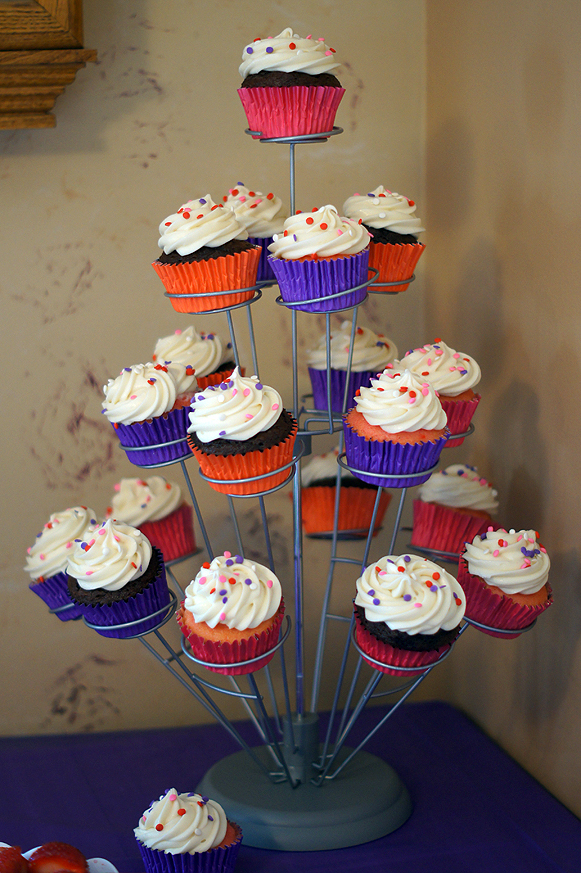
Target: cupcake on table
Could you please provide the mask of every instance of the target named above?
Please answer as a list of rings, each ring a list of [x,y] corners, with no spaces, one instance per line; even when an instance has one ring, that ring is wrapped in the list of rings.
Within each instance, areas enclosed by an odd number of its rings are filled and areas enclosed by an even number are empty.
[[[287,213],[280,198],[271,192],[264,194],[259,191],[248,189],[243,183],[239,182],[222,198],[225,206],[232,209],[240,223],[247,229],[249,242],[261,248],[261,254],[257,276],[257,282],[274,280],[274,274],[268,260],[269,255],[268,246],[272,243],[274,234],[282,232]]]
[[[153,363],[160,363],[166,365],[171,362],[177,362],[190,368],[195,373],[198,389],[202,390],[211,384],[218,384],[230,375],[235,366],[231,342],[225,343],[219,335],[214,332],[207,333],[203,331],[197,332],[194,326],[189,326],[184,329],[178,329],[172,334],[158,339],[155,345],[152,359]]]

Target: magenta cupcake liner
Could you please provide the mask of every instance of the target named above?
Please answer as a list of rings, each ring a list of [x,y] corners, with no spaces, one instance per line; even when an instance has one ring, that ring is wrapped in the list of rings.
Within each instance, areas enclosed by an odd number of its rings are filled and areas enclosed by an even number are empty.
[[[245,111],[250,130],[261,134],[253,138],[265,138],[299,136],[332,131],[337,109],[346,89],[329,86],[294,86],[287,87],[273,87],[239,88],[238,93]]]
[[[44,601],[49,608],[53,610],[58,609],[60,611],[53,613],[62,621],[72,620],[80,617],[82,613],[80,607],[71,600],[68,590],[68,577],[66,572],[61,572],[45,579],[44,582],[33,582],[29,584],[29,588]],[[63,609],[58,608],[67,607]]]
[[[237,838],[231,845],[223,847],[219,846],[205,852],[177,854],[172,854],[150,848],[137,841],[144,865],[146,873],[229,873],[233,871],[242,839],[242,831],[238,825],[234,825],[237,832]]]
[[[119,424],[113,426],[122,446],[126,451],[129,461],[139,466],[145,466],[164,463],[186,457],[191,454],[186,440],[189,423],[189,406],[172,409],[169,413],[150,420],[129,425]]]
[[[193,510],[189,504],[184,503],[162,519],[142,523],[139,527],[141,531],[150,541],[152,545],[160,549],[166,563],[192,553],[196,548],[193,525]]]
[[[270,253],[268,250],[268,245],[272,243],[272,237],[264,238],[259,238],[249,237],[248,242],[253,244],[261,249],[261,253],[258,266],[257,278],[256,282],[265,281],[275,281],[274,273],[269,263]]]
[[[356,639],[359,646],[370,658],[381,663],[382,667],[366,658],[364,653],[362,658],[371,666],[380,672],[397,676],[413,676],[421,674],[431,665],[436,662],[450,649],[450,644],[430,651],[415,651],[398,648],[374,638],[361,624],[359,618],[355,612],[356,624]]]
[[[437,463],[442,450],[446,442],[446,435],[431,441],[414,444],[406,444],[369,440],[359,435],[344,422],[345,446],[347,464],[357,478],[376,486],[402,488],[422,484],[430,477],[432,469]],[[425,475],[405,477],[406,474],[425,473]],[[383,474],[379,476],[366,476],[365,473]],[[392,478],[388,475],[404,477],[403,479]]]
[[[452,438],[456,434],[461,434],[467,431],[477,406],[482,396],[477,394],[470,400],[456,401],[452,401],[440,396],[440,401],[447,416],[447,425],[450,431],[451,436],[448,440],[446,446],[448,448],[459,446],[463,443],[464,438],[456,439]]]
[[[340,294],[356,287],[367,281],[369,249],[356,254],[338,258],[294,261],[270,257],[269,261],[279,285],[283,302],[292,305],[292,309],[311,312],[328,312],[350,308],[362,302],[367,297],[367,288],[363,287],[350,293]],[[341,294],[322,301],[320,298]]]
[[[348,380],[347,409],[350,409],[353,404],[356,391],[362,387],[369,387],[370,380],[377,374],[373,371],[351,372],[347,381],[347,370],[331,369],[330,374],[332,411],[340,413],[343,411],[343,401],[345,386]],[[313,400],[315,409],[322,410],[327,410],[327,369],[317,369],[309,367],[308,369],[313,391]]]
[[[497,529],[490,517],[485,518],[472,515],[461,510],[434,503],[425,502],[416,498],[413,505],[413,526],[411,542],[412,546],[443,551],[460,555],[464,552],[466,542],[472,542],[475,536],[485,532],[491,527]]]

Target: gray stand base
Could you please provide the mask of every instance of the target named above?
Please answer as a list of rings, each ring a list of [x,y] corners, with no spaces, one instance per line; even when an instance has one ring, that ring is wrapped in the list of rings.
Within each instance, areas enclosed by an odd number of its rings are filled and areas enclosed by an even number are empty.
[[[287,782],[272,784],[247,754],[242,751],[223,758],[207,772],[196,790],[219,802],[224,808],[228,817],[239,824],[243,831],[243,843],[260,848],[290,851],[307,851],[328,850],[358,845],[383,837],[401,826],[411,814],[412,806],[408,791],[392,768],[376,756],[360,751],[334,780],[328,780],[318,788],[307,782],[293,789]],[[266,766],[272,768],[272,761],[263,747],[255,750],[263,759]],[[345,748],[342,752],[343,759],[350,752]]]

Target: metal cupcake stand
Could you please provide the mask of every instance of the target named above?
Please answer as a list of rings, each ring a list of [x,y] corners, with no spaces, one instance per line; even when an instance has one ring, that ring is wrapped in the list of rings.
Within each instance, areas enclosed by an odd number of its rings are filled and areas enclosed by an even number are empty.
[[[170,591],[170,603],[159,611],[157,626],[143,631],[143,619],[123,626],[125,638],[139,640],[156,659],[238,743],[241,750],[222,759],[206,773],[196,789],[221,803],[230,817],[241,825],[247,845],[290,851],[326,850],[361,844],[386,835],[401,826],[412,813],[412,802],[406,787],[390,764],[363,750],[367,742],[439,663],[449,656],[454,645],[418,675],[418,668],[398,667],[399,678],[387,677],[392,686],[378,691],[386,666],[363,654],[357,645],[351,600],[345,603],[345,615],[329,611],[335,571],[339,565],[353,565],[353,583],[369,562],[374,529],[382,491],[378,485],[369,531],[338,532],[342,466],[357,476],[358,471],[347,465],[343,450],[342,416],[331,411],[330,368],[331,314],[352,310],[351,349],[357,325],[357,311],[369,293],[393,294],[389,287],[413,282],[415,276],[390,283],[377,283],[377,271],[370,270],[364,299],[354,307],[341,307],[341,299],[358,289],[352,288],[319,300],[325,304],[328,394],[326,412],[307,407],[308,397],[299,395],[297,306],[277,298],[276,303],[290,310],[292,336],[293,413],[299,428],[292,461],[280,469],[289,471],[283,483],[254,495],[226,494],[236,546],[242,556],[246,552],[234,501],[258,500],[267,565],[276,573],[265,498],[289,484],[293,486],[294,622],[286,615],[274,653],[280,658],[283,702],[280,707],[268,664],[253,671],[252,663],[263,661],[265,655],[234,665],[249,671],[242,676],[222,676],[204,669],[210,665],[193,656],[185,637],[178,651],[164,632],[185,592],[173,570],[191,554],[166,564],[166,571],[175,591]],[[340,432],[333,529],[330,533],[330,556],[313,668],[311,699],[307,707],[305,687],[304,607],[300,467],[302,459],[311,453],[312,438]],[[331,622],[345,626],[345,640],[326,729],[322,730],[318,711],[327,633]],[[254,291],[249,301],[203,312],[226,316],[236,365],[240,364],[232,311],[246,309],[254,374],[259,372],[251,308],[274,281],[230,292]],[[148,468],[180,464],[209,561],[215,554],[186,463],[193,458],[185,438],[174,442],[176,459]],[[310,136],[264,139],[260,143],[289,145],[291,215],[295,212],[295,146],[322,143],[343,130],[335,126],[332,131]],[[236,697],[256,730],[258,744],[251,747],[217,703],[222,696]],[[368,703],[389,697],[392,702],[386,713],[383,706],[374,727],[352,747],[346,744],[361,713]],[[394,554],[408,488],[401,488],[388,554]],[[359,559],[338,555],[339,545],[351,532],[363,548]],[[292,630],[294,637],[294,694],[290,689],[284,649]],[[457,563],[459,555],[414,549],[436,560]],[[465,618],[459,634],[472,625],[485,632],[503,633]],[[206,293],[179,296],[193,298],[210,296]],[[343,411],[351,401],[345,390]],[[259,132],[246,130],[247,134],[260,138]],[[351,350],[348,362],[347,377],[351,370]],[[208,483],[219,482],[200,474]],[[426,471],[414,477],[426,479]],[[131,447],[124,447],[131,460]],[[245,481],[266,479],[263,475]],[[470,436],[473,426],[462,436]]]

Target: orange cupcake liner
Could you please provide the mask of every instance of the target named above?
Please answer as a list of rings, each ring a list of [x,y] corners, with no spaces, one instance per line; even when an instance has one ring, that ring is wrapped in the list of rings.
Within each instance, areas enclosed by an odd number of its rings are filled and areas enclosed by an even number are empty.
[[[377,283],[390,282],[398,280],[411,279],[418,261],[425,247],[424,243],[410,244],[377,243],[370,241],[369,267],[378,270],[380,274],[373,280]],[[400,285],[390,286],[386,288],[376,287],[372,284],[369,290],[381,292],[397,293],[405,291],[409,286],[409,281]]]
[[[261,250],[257,247],[234,254],[230,254],[214,259],[176,264],[164,264],[157,260],[152,265],[169,294],[176,295],[205,294],[210,296],[192,297],[171,297],[170,300],[175,310],[184,313],[194,313],[226,308],[253,298],[254,290],[239,291],[255,285]],[[215,292],[228,292],[223,295]]]
[[[306,534],[333,533],[336,488],[332,486],[320,486],[314,485],[302,489],[301,500],[302,523]],[[342,488],[339,502],[338,531],[362,531],[354,536],[365,537],[370,526],[376,498],[376,490],[354,487]],[[374,537],[378,532],[383,518],[392,496],[384,491],[380,497],[374,528]]]

